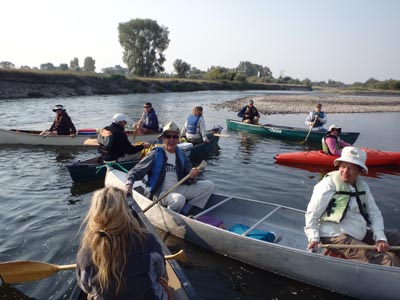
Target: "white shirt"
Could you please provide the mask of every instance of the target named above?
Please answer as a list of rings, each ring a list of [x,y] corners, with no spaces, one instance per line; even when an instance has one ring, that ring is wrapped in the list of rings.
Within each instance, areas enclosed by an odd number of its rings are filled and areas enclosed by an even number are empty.
[[[166,174],[162,189],[161,191],[165,191],[169,189],[178,182],[178,179],[176,171],[176,154],[165,151],[167,157],[166,170]]]
[[[319,237],[329,237],[336,236],[342,233],[347,234],[359,240],[364,239],[367,231],[367,224],[360,212],[355,197],[351,197],[346,215],[340,223],[319,221],[319,219],[325,211],[329,203],[336,191],[336,188],[330,176],[328,176],[315,185],[314,190],[305,215],[305,224],[304,231],[309,241],[319,241]],[[378,208],[367,184],[363,182],[366,194],[366,211],[371,223],[369,227],[375,235],[373,237],[375,241],[381,240],[387,241],[384,231],[384,225],[382,215]],[[350,191],[356,190],[349,184]]]

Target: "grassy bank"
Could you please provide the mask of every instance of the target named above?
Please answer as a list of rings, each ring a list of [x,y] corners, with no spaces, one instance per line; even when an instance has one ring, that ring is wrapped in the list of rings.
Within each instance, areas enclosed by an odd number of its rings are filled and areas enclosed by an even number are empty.
[[[307,86],[297,85],[273,84],[254,84],[242,82],[226,81],[188,80],[183,79],[165,78],[160,79],[154,78],[133,78],[117,75],[103,75],[95,74],[57,71],[53,72],[17,70],[10,70],[0,69],[0,99],[4,99],[42,97],[60,97],[94,95],[104,95],[138,93],[169,92],[183,92],[213,90],[309,90]]]

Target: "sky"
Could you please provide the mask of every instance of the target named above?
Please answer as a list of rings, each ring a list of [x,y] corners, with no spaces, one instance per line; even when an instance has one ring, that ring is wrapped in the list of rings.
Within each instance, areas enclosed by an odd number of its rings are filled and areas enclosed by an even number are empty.
[[[3,0],[0,5],[2,13],[0,19],[0,61],[9,61],[18,68],[23,65],[36,67],[49,62],[56,66],[69,62],[76,56],[83,67],[84,58],[90,56],[96,61],[96,71],[117,65],[126,66],[121,59],[123,51],[118,38],[118,24],[138,18],[155,20],[159,24],[168,28],[170,41],[168,49],[164,52],[166,59],[164,66],[167,72],[173,72],[172,64],[178,58],[203,71],[213,66],[236,68],[242,60],[269,67],[274,77],[288,76],[302,80],[307,78],[313,81],[323,81],[334,80],[346,83],[363,82],[371,78],[379,80],[395,79],[400,81],[400,39],[397,34],[400,27],[400,1],[394,0],[229,0],[28,0]]]

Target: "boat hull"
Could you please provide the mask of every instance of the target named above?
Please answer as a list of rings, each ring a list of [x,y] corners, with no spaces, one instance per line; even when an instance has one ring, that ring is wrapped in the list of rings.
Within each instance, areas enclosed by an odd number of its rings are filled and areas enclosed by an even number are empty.
[[[190,217],[169,210],[157,204],[147,211],[146,215],[155,227],[208,249],[262,269],[315,286],[346,295],[362,299],[397,299],[400,292],[400,269],[396,268],[357,262],[305,251],[307,242],[303,229],[304,225],[304,211],[265,202],[243,198],[222,196],[214,194],[210,199],[205,209],[207,216],[222,220],[226,228],[239,223],[261,230],[284,234],[279,243],[271,243],[234,233],[230,231],[201,222],[196,219],[202,215],[201,211],[189,211]],[[112,170],[107,172],[106,179],[106,186],[124,186],[124,179],[126,175],[119,171]],[[143,210],[153,202],[133,189],[133,198]]]
[[[338,156],[330,155],[325,154],[322,150],[318,151],[310,151],[300,152],[284,153],[276,155],[275,158],[277,162],[282,163],[288,164],[290,163],[307,165],[305,164],[324,166],[333,166],[334,160],[338,158]],[[360,148],[365,151],[367,155],[366,163],[367,167],[379,166],[390,165],[400,165],[400,152],[389,152],[366,148]]]
[[[83,147],[86,140],[91,139],[97,139],[97,131],[95,130],[82,132],[78,131],[78,134],[73,136],[65,135],[40,135],[41,131],[33,130],[2,129],[0,129],[0,144],[25,145],[33,145],[56,146],[72,146],[76,147],[79,146]],[[132,131],[127,131],[128,138],[132,143],[140,141],[141,142],[153,142],[157,140],[158,136],[157,134],[147,135],[134,135]]]
[[[300,141],[305,141],[306,137],[308,142],[321,142],[322,138],[326,135],[326,132],[311,131],[308,136],[308,129],[306,128],[283,126],[270,124],[260,125],[256,125],[244,123],[238,120],[226,119],[228,130],[244,131],[256,134],[267,137],[272,137],[278,139],[282,139]],[[358,137],[360,133],[358,132],[342,132],[340,136],[342,140],[346,141],[347,143],[354,144]]]

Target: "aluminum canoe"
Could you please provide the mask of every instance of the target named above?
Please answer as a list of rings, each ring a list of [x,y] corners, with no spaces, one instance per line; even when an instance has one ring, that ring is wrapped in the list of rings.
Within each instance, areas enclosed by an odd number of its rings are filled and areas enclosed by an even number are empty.
[[[9,129],[0,129],[0,144],[10,144],[33,145],[58,146],[72,146],[76,147],[79,146],[83,147],[86,140],[91,139],[96,139],[97,135],[97,129],[92,129],[89,131],[82,130],[78,130],[77,134],[72,136],[66,135],[40,135],[41,131],[35,130]],[[139,141],[142,142],[152,142],[157,141],[158,134],[141,135],[134,135],[132,131],[126,131],[129,139],[132,143]]]
[[[155,227],[215,252],[257,267],[301,282],[349,296],[361,299],[398,299],[400,292],[400,268],[363,263],[327,256],[320,253],[310,253],[306,251],[307,240],[303,231],[305,211],[268,202],[244,198],[213,194],[204,210],[197,210],[193,208],[187,215],[177,213],[157,204],[147,211],[146,215]],[[222,221],[226,229],[239,223],[248,226],[249,230],[241,234],[234,233],[225,229],[207,224],[197,220],[203,215]],[[105,185],[110,186],[117,186],[124,188],[126,174],[120,171],[109,169],[106,175]],[[268,242],[246,236],[254,229],[272,232],[283,238],[277,243]],[[132,190],[133,198],[143,210],[153,202],[141,194],[141,187]]]

